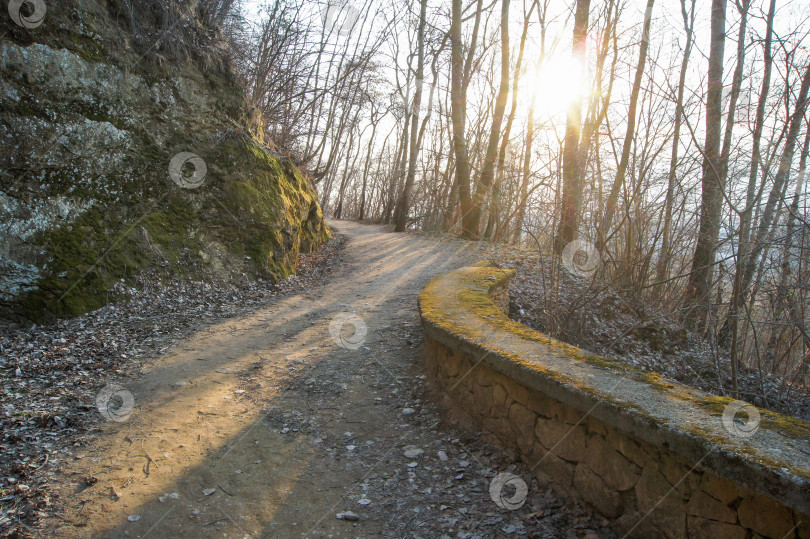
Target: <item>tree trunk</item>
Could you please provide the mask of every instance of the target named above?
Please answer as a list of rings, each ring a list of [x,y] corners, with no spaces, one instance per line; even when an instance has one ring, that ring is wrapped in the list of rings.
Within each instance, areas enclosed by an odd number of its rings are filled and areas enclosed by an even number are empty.
[[[339,186],[338,197],[338,204],[333,216],[336,219],[342,219],[342,215],[343,211],[345,190],[358,156],[360,152],[356,155],[350,167],[349,162],[353,149],[354,143],[354,137],[350,137],[350,142],[346,157],[346,161],[344,165],[343,177]]]
[[[419,118],[423,89],[424,65],[424,39],[426,19],[427,0],[421,0],[419,25],[417,34],[418,50],[416,84],[412,110],[409,160],[406,181],[397,205],[396,215],[395,232],[405,232],[407,225],[407,218],[409,213],[411,194],[415,180],[418,152]]]
[[[406,162],[408,155],[408,150],[410,126],[410,115],[405,118],[403,133],[397,157],[396,167],[392,174],[388,192],[384,215],[384,223],[387,224],[391,222],[391,217],[395,207],[401,178],[406,172]]]
[[[757,179],[760,163],[760,143],[765,117],[765,109],[770,87],[773,59],[772,52],[773,22],[775,14],[776,0],[771,0],[766,23],[766,34],[764,46],[764,60],[763,79],[758,101],[753,134],[753,142],[751,164],[747,188],[746,205],[740,213],[740,225],[738,237],[738,249],[731,301],[728,315],[720,333],[722,342],[724,334],[731,334],[729,338],[734,342],[732,352],[736,354],[736,347],[737,331],[735,318],[740,308],[743,295],[741,277],[750,254],[751,249],[749,239],[754,208],[761,197],[761,191],[757,196]]]
[[[657,281],[662,282],[667,278],[671,246],[671,227],[675,186],[678,180],[676,175],[679,156],[680,134],[684,114],[683,109],[683,101],[687,71],[693,43],[693,35],[695,6],[696,0],[692,0],[690,11],[687,15],[685,0],[681,0],[681,9],[686,35],[686,44],[680,70],[679,82],[676,105],[676,114],[673,133],[673,143],[669,169],[665,206],[662,245],[657,266]]]
[[[777,355],[777,349],[779,342],[779,337],[787,330],[793,328],[797,320],[801,320],[801,314],[792,304],[796,301],[787,301],[789,285],[788,280],[791,273],[790,262],[793,238],[795,231],[796,217],[799,213],[799,203],[801,198],[807,167],[808,153],[810,153],[810,129],[805,133],[805,139],[801,154],[799,170],[794,189],[794,193],[787,216],[785,242],[782,250],[779,282],[774,303],[775,323],[768,342],[765,348],[765,353],[763,362],[773,372],[772,366]]]
[[[493,238],[499,219],[500,193],[510,134],[517,111],[519,84],[524,57],[525,45],[528,33],[530,18],[538,0],[534,0],[528,13],[525,14],[514,78],[512,82],[511,109],[502,135],[498,158],[497,170],[487,224],[484,235],[485,239],[489,240]]]
[[[618,201],[619,193],[625,183],[631,148],[635,134],[635,128],[638,100],[649,47],[649,31],[654,0],[647,0],[643,30],[640,46],[638,62],[630,98],[627,127],[620,161],[615,179],[608,197],[605,214],[598,233],[597,248],[601,250],[608,239],[608,236]]]
[[[453,145],[455,157],[456,179],[463,217],[462,236],[466,238],[474,237],[475,232],[467,222],[467,217],[470,212],[472,204],[470,193],[470,170],[466,137],[466,101],[464,63],[462,35],[462,0],[452,0],[451,45],[451,98],[453,138]]]
[[[494,179],[496,162],[498,157],[498,145],[503,118],[509,94],[510,69],[509,48],[509,8],[510,0],[502,0],[501,19],[501,76],[499,89],[496,99],[493,115],[493,119],[480,177],[473,199],[468,228],[473,238],[477,239],[484,201],[489,193]]]
[[[774,219],[777,206],[781,199],[785,183],[788,178],[795,152],[795,147],[808,102],[808,92],[810,88],[810,64],[808,64],[802,82],[795,108],[790,120],[790,124],[773,187],[770,193],[755,236],[751,239],[752,249],[751,254],[747,261],[740,290],[747,291],[756,268],[758,257],[762,251],[764,244],[758,240],[766,237]]]
[[[519,243],[525,219],[526,208],[528,201],[528,186],[531,173],[531,156],[534,134],[534,114],[536,103],[536,92],[533,92],[532,100],[529,111],[529,115],[526,144],[524,156],[521,185],[520,188],[520,197],[518,205],[518,212],[513,239],[514,243]]]
[[[365,219],[365,213],[367,190],[367,183],[369,172],[371,165],[371,158],[374,141],[375,141],[378,124],[375,120],[375,116],[372,112],[372,120],[373,124],[372,133],[368,146],[366,157],[366,162],[364,168],[359,210],[359,220],[362,221]]]
[[[565,246],[576,238],[579,225],[583,192],[582,177],[582,163],[578,162],[583,96],[581,90],[569,107],[564,141],[563,158],[563,178],[561,218],[554,243],[555,252],[560,254]],[[577,0],[574,22],[573,43],[573,55],[580,63],[579,69],[584,69],[589,14],[590,0]],[[541,81],[540,83],[554,84],[554,81]]]
[[[706,135],[703,153],[702,178],[701,182],[702,194],[698,235],[694,252],[691,271],[686,289],[685,297],[692,306],[696,307],[694,316],[687,318],[697,326],[703,326],[706,321],[708,304],[710,303],[710,284],[716,246],[718,238],[724,187],[722,183],[722,165],[720,161],[720,142],[722,114],[723,63],[725,39],[726,0],[712,0],[711,17],[711,36],[709,57],[708,84],[706,112]]]
[[[737,102],[742,83],[745,53],[745,40],[748,10],[750,5],[750,0],[743,0],[742,5],[738,4],[741,16],[738,35],[737,60],[730,93],[727,118],[720,161],[722,165],[722,182],[724,186],[728,179],[728,171],[730,151],[736,111]],[[733,287],[729,314],[723,326],[718,333],[718,341],[721,347],[728,347],[729,337],[729,322],[732,318],[732,315],[736,317],[738,305],[736,291]],[[731,361],[736,362],[736,342],[732,347]],[[738,247],[738,262],[740,258],[739,245]],[[733,383],[736,392],[736,379]],[[735,273],[735,284],[737,282]]]
[[[764,48],[764,63],[762,84],[758,99],[753,135],[751,164],[749,171],[749,180],[747,188],[746,206],[741,216],[741,223],[740,246],[743,262],[747,259],[748,254],[742,255],[743,249],[746,254],[751,250],[748,244],[750,233],[757,190],[757,178],[761,162],[760,153],[761,136],[764,127],[765,113],[771,82],[771,74],[773,62],[772,46],[773,32],[773,24],[776,6],[776,0],[771,0],[766,23],[767,24]]]

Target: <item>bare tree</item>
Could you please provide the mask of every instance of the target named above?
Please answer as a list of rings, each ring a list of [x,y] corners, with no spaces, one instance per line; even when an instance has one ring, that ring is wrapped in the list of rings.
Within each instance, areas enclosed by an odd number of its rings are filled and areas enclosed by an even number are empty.
[[[498,155],[498,146],[503,118],[508,100],[510,77],[509,28],[509,10],[510,0],[502,0],[501,19],[501,74],[499,90],[496,98],[489,138],[484,157],[480,178],[472,202],[468,224],[464,226],[470,237],[477,238],[479,233],[480,223],[485,197],[489,195],[495,174],[495,168]]]
[[[476,8],[475,21],[471,47],[465,62],[465,58],[463,53],[462,24],[463,13],[461,0],[452,0],[451,37],[452,62],[451,69],[451,94],[453,137],[453,144],[455,156],[456,184],[460,197],[462,216],[462,235],[466,238],[475,238],[477,231],[471,218],[472,206],[470,179],[470,168],[466,135],[467,91],[469,80],[470,66],[474,57],[474,53],[480,21],[482,0],[478,0]]]
[[[723,167],[720,161],[721,126],[722,114],[723,63],[725,42],[726,0],[712,0],[711,15],[711,37],[709,59],[706,113],[706,135],[703,150],[703,161],[701,185],[702,193],[698,234],[692,262],[692,268],[686,289],[686,298],[695,308],[696,317],[689,318],[699,325],[706,322],[706,311],[709,300],[711,276],[719,230],[724,188],[722,174]]]
[[[582,174],[582,164],[578,160],[583,96],[579,94],[572,102],[569,108],[565,136],[563,155],[563,177],[561,214],[559,226],[555,239],[554,245],[556,253],[561,253],[565,245],[576,239],[579,225],[583,193]],[[586,45],[590,4],[590,0],[577,0],[576,5],[573,38],[573,57],[583,65],[585,61]]]
[[[407,221],[411,200],[411,194],[416,174],[416,169],[419,146],[419,114],[422,102],[424,71],[425,49],[424,43],[425,39],[425,29],[427,13],[427,0],[420,0],[420,11],[417,38],[417,61],[416,84],[411,115],[411,127],[408,172],[403,190],[400,196],[396,212],[395,227],[395,232],[402,232],[406,230]]]
[[[671,253],[671,247],[673,207],[678,168],[680,142],[680,133],[684,116],[683,104],[686,85],[686,78],[693,42],[693,34],[695,15],[695,8],[696,0],[692,0],[688,14],[686,7],[686,0],[680,0],[681,12],[686,38],[684,50],[680,68],[679,81],[677,91],[673,137],[664,207],[664,217],[661,250],[658,258],[657,269],[657,280],[662,283],[667,276]]]
[[[647,53],[649,46],[649,34],[654,0],[647,0],[641,40],[639,51],[639,58],[630,97],[627,125],[620,161],[615,179],[608,197],[605,214],[599,229],[597,248],[601,249],[607,240],[618,200],[620,190],[624,187],[630,156],[631,148],[635,134],[636,119],[639,93],[647,59]]]

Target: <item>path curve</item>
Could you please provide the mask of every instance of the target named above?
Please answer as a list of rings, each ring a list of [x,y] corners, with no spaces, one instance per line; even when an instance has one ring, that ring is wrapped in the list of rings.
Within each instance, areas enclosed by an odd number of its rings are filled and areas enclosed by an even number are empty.
[[[476,261],[483,255],[479,244],[393,233],[382,227],[342,221],[330,223],[337,233],[349,236],[344,264],[321,285],[240,317],[210,326],[180,341],[166,354],[146,363],[140,377],[126,386],[136,405],[126,422],[107,421],[64,465],[63,481],[54,486],[65,511],[48,522],[48,532],[63,537],[390,537],[491,536],[492,530],[520,533],[531,504],[555,504],[548,495],[530,501],[522,514],[498,508],[489,497],[490,478],[506,468],[509,460],[442,420],[439,410],[426,394],[423,369],[419,357],[422,340],[416,296],[434,276]],[[338,346],[330,334],[330,322],[341,313],[353,313],[369,327],[360,348]],[[360,520],[339,520],[335,514],[351,510]]]

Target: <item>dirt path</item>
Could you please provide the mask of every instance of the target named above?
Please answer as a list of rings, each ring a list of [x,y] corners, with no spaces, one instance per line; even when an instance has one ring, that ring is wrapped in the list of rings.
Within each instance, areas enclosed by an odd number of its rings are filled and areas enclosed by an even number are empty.
[[[529,500],[519,512],[499,509],[489,497],[490,478],[508,467],[508,459],[442,421],[438,408],[427,398],[419,352],[422,340],[415,298],[433,276],[476,260],[482,256],[474,244],[391,234],[381,228],[339,221],[332,226],[350,239],[345,255],[346,264],[323,285],[237,319],[217,324],[180,341],[169,353],[146,364],[142,375],[125,388],[134,398],[134,409],[125,421],[105,421],[90,445],[79,447],[64,465],[63,481],[56,488],[65,513],[48,521],[48,533],[64,537],[440,537],[444,535],[470,537],[534,533],[539,529],[574,537],[593,531],[598,521],[563,506],[550,492],[530,482]],[[330,334],[330,321],[341,313],[356,313],[369,328],[360,348],[338,346]],[[357,521],[335,518],[343,510],[355,513]]]

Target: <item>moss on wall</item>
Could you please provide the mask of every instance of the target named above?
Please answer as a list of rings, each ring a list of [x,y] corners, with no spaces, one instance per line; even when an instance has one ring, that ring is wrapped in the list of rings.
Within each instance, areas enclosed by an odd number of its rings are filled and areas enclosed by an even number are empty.
[[[683,384],[665,379],[658,373],[645,371],[640,368],[615,358],[594,355],[570,344],[555,340],[522,324],[508,319],[489,298],[490,290],[511,278],[514,272],[479,263],[474,268],[467,268],[454,272],[458,277],[455,289],[449,292],[470,312],[483,319],[494,328],[559,351],[572,360],[585,362],[591,365],[613,371],[620,375],[645,384],[671,399],[690,402],[716,416],[721,416],[727,405],[735,399],[728,397],[713,396]],[[472,342],[482,344],[484,335],[470,332],[469,325],[455,320],[457,313],[444,312],[447,307],[438,289],[442,275],[429,284],[419,299],[422,317],[445,330]],[[596,397],[629,408],[639,408],[631,402],[620,401],[604,394],[595,392],[591,388],[540,364],[529,361],[510,351],[500,348],[492,339],[485,344],[490,349],[524,367],[541,373],[564,384],[575,385],[579,390],[590,393]],[[779,432],[784,436],[793,437],[803,440],[810,440],[810,423],[757,407],[761,417],[760,427]]]
[[[591,434],[583,451],[589,470],[617,471],[613,465],[603,465],[609,455],[602,451],[590,451],[601,430],[608,435],[622,459],[611,461],[628,463],[630,476],[637,463],[629,464],[630,455],[623,450],[627,441],[648,445],[646,466],[659,466],[665,479],[673,461],[683,461],[682,471],[710,472],[733,488],[741,487],[768,497],[787,508],[787,528],[800,520],[807,507],[807,489],[810,473],[804,448],[810,437],[810,423],[758,408],[762,419],[755,437],[734,436],[723,424],[731,398],[714,396],[612,358],[596,356],[509,320],[489,297],[509,280],[511,273],[479,264],[436,277],[419,297],[420,312],[426,329],[425,358],[430,373],[456,405],[509,445],[518,448],[534,468],[575,429],[569,426],[590,415],[587,428],[596,423],[605,423]],[[541,442],[539,425],[531,424],[536,419],[525,407],[541,417],[557,417],[563,437],[553,446],[533,446],[532,433]],[[565,488],[572,486],[571,476],[565,474],[566,456],[555,462],[559,476],[552,476]],[[619,495],[626,501],[650,494],[647,488],[623,489]],[[498,405],[489,387],[498,376],[501,389]],[[681,480],[666,485],[664,492],[675,490],[689,474],[675,473]],[[511,415],[510,399],[523,405],[523,412]],[[631,388],[618,389],[618,381],[634,381]],[[659,496],[644,502],[649,507],[661,501]],[[662,512],[667,520],[675,514],[669,507]],[[691,518],[690,509],[682,506],[682,517]],[[591,486],[573,481],[574,490]],[[764,524],[758,531],[766,536],[783,536],[763,532]],[[646,481],[643,470],[638,481]]]

